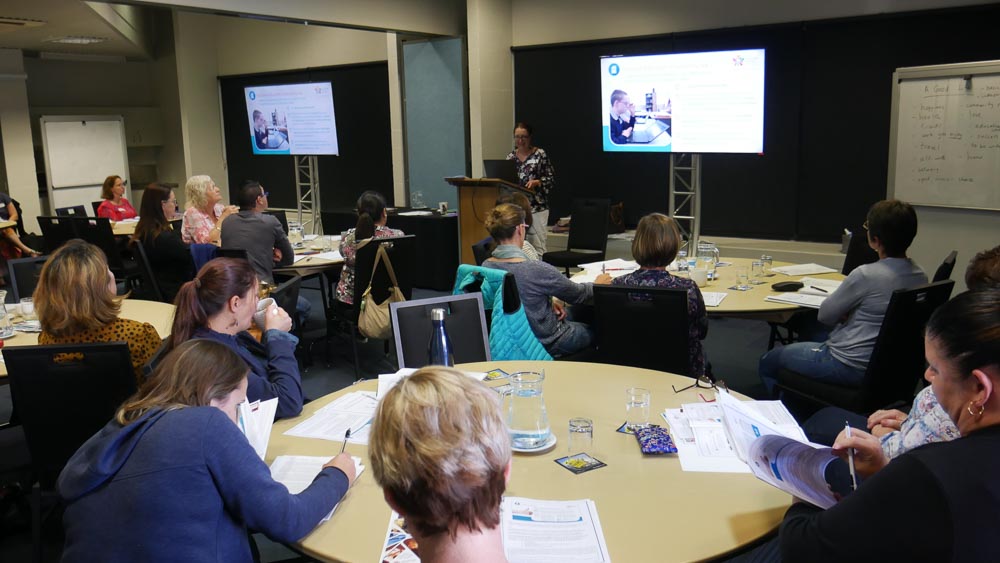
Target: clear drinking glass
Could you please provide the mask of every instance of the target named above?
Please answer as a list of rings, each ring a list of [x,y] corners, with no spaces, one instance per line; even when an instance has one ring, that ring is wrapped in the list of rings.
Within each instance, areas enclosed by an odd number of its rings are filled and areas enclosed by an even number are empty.
[[[642,388],[633,387],[626,390],[626,424],[628,429],[633,430],[649,426],[650,404],[651,395],[649,390]]]
[[[33,299],[29,297],[20,299],[20,311],[24,320],[33,320],[35,319]]]
[[[737,269],[737,276],[738,280],[737,289],[745,291],[750,289],[749,280],[749,273],[747,267],[741,267]]]
[[[568,436],[568,450],[571,454],[587,452],[592,448],[593,440],[593,423],[591,419],[579,417],[569,419]]]
[[[764,277],[764,265],[763,261],[756,260],[752,262],[751,269],[751,278],[750,283],[754,285],[758,285],[767,283],[761,279]]]
[[[769,277],[774,275],[772,268],[773,264],[773,260],[772,256],[768,255],[762,255],[761,260],[763,263],[763,277]]]

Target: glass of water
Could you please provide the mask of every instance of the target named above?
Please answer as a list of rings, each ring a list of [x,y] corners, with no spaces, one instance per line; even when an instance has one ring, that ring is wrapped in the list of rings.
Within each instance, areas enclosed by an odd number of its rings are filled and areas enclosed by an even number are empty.
[[[744,291],[751,289],[749,282],[749,274],[748,269],[744,267],[739,267],[737,271],[738,282],[737,289]]]
[[[568,451],[571,453],[581,453],[590,451],[593,443],[593,423],[591,419],[579,417],[569,419],[568,436]]]
[[[643,388],[633,387],[626,390],[626,424],[628,429],[633,431],[637,429],[649,426],[650,404],[650,391]]]
[[[773,257],[765,254],[766,255],[762,255],[761,260],[763,263],[763,277],[769,277],[774,275],[772,270],[773,262]]]
[[[763,261],[753,261],[751,268],[751,278],[750,283],[754,285],[758,285],[767,283],[761,279],[764,277],[764,265]]]

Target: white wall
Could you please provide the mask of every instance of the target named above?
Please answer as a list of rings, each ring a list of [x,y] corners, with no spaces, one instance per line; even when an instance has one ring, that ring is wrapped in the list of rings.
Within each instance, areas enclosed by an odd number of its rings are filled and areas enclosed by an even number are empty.
[[[610,2],[605,0],[512,0],[513,9],[513,46],[520,46],[611,38],[666,34],[677,32],[843,17],[981,4],[978,0],[840,0],[833,2],[814,0],[765,0],[749,1],[727,0],[634,0],[628,3]]]
[[[513,61],[510,49],[512,37],[511,0],[468,0],[468,51],[471,175],[478,178],[483,175],[482,160],[504,158],[512,148],[512,129],[514,124],[513,105]]]
[[[970,260],[979,252],[993,247],[1000,243],[1000,212],[930,207],[917,207],[918,223],[918,234],[910,248],[908,255],[925,270],[929,278],[933,277],[935,271],[947,254],[953,250],[958,250],[957,262],[952,277],[956,284],[953,295],[965,290],[964,275]]]
[[[41,214],[36,173],[36,167],[29,120],[29,107],[22,53],[15,49],[0,49],[0,101],[0,135],[2,139],[3,160],[9,195],[20,202],[27,230],[40,233],[35,217]]]

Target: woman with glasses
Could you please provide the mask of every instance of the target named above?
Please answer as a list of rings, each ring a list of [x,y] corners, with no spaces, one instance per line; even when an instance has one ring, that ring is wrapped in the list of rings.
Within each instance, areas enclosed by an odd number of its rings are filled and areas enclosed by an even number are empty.
[[[573,354],[590,346],[594,336],[593,328],[584,323],[574,319],[574,308],[565,306],[563,302],[579,306],[593,298],[593,283],[578,284],[568,279],[555,267],[542,261],[528,259],[521,248],[527,229],[524,209],[512,204],[502,204],[492,209],[486,216],[485,227],[498,244],[491,257],[483,262],[483,267],[503,270],[514,275],[525,313],[534,334],[551,355],[557,357]],[[594,283],[608,284],[612,281],[608,274],[601,274]]]
[[[169,221],[176,215],[176,198],[171,188],[163,183],[151,183],[144,191],[140,208],[141,214],[132,239],[133,244],[142,244],[154,276],[166,302],[172,302],[182,284],[192,279],[194,272],[194,265],[188,244],[183,243],[180,233],[174,231]]]
[[[513,130],[515,147],[507,156],[507,160],[514,161],[521,187],[532,192],[531,201],[533,219],[526,239],[540,255],[544,254],[547,249],[547,229],[549,214],[549,195],[554,186],[554,168],[545,151],[533,145],[533,128],[525,122],[518,122]]]
[[[187,203],[187,208],[184,214],[181,232],[183,241],[188,244],[201,243],[220,244],[222,223],[227,217],[238,212],[238,208],[233,205],[225,206],[221,205],[222,197],[220,189],[208,175],[197,175],[188,179],[185,186],[185,192]]]

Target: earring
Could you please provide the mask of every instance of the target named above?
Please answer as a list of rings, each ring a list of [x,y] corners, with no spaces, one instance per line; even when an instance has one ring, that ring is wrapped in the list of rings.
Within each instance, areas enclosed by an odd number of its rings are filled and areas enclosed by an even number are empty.
[[[974,412],[973,409],[974,402],[970,401],[969,405],[967,407],[967,411],[971,415],[975,417],[981,417],[985,410],[985,405],[980,405],[978,412]]]

